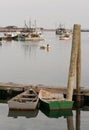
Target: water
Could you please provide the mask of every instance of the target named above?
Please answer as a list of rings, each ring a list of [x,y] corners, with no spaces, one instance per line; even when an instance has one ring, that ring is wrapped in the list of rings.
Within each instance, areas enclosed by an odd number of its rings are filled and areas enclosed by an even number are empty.
[[[1,48],[0,49],[0,57],[1,65],[0,70],[1,74],[0,79],[1,82],[10,82],[21,83],[40,84],[50,85],[54,85],[54,86],[63,84],[64,85],[66,84],[68,68],[69,62],[70,48],[71,45],[69,41],[64,42],[59,41],[58,35],[57,37],[55,34],[56,33],[49,32],[45,32],[44,37],[45,35],[45,40],[40,42],[33,42],[27,41],[29,42],[23,42],[19,41],[19,42],[14,41],[10,42],[3,42],[3,44]],[[40,45],[44,45],[42,44],[48,44],[52,47],[51,48],[49,51],[40,49]],[[66,80],[63,80],[64,79]]]
[[[54,32],[44,32],[45,40],[40,42],[34,42],[26,41],[28,42],[15,41],[7,42],[3,41],[1,46],[0,47],[0,82],[5,82],[3,83],[9,82],[20,83],[31,84],[35,85],[40,84],[52,86],[65,86],[67,85],[68,77],[69,66],[71,50],[72,41],[71,39],[67,41],[60,41],[58,36],[56,36]],[[65,118],[61,113],[61,117],[56,118],[55,116],[51,117],[50,117],[44,113],[40,110],[34,115],[30,112],[27,113],[23,112],[22,113],[10,112],[8,108],[8,105],[4,103],[0,103],[0,129],[3,130],[46,130],[44,129],[51,130],[80,130],[84,130],[88,128],[89,116],[88,111],[80,110],[72,111],[72,114]],[[81,86],[86,88],[89,84],[88,76],[89,74],[89,68],[88,70],[89,62],[88,58],[89,52],[89,40],[88,33],[82,33],[81,40],[82,60],[82,75]],[[49,44],[51,47],[49,51],[40,49],[40,46],[45,44]],[[78,123],[76,128],[76,122]]]
[[[71,40],[65,41],[60,41],[58,36],[55,35],[55,32],[44,32],[44,34],[45,40],[40,42],[32,42],[28,41],[26,42],[16,41],[6,42],[2,42],[2,44],[4,45],[0,46],[0,81],[3,82],[26,83],[27,84],[41,84],[53,86],[67,86],[69,68],[70,58],[72,41]],[[87,58],[87,57],[89,54],[89,43],[88,33],[82,33],[82,77],[82,86],[88,86],[89,82],[88,77],[89,71],[88,67],[89,65],[89,61]],[[51,47],[49,51],[40,49],[40,46],[45,44],[49,44]]]
[[[9,111],[8,106],[9,105],[0,103],[0,129],[3,130],[13,130],[11,129],[16,130],[46,130],[44,129],[51,130],[87,130],[87,129],[89,122],[89,116],[88,111],[79,110],[73,111],[75,110],[67,112],[65,115],[61,113],[61,111],[60,112],[61,114],[60,115],[58,118],[57,113],[55,118],[54,113],[49,116],[45,114],[40,110],[34,114],[33,112],[21,112],[23,113],[19,112],[13,112]]]

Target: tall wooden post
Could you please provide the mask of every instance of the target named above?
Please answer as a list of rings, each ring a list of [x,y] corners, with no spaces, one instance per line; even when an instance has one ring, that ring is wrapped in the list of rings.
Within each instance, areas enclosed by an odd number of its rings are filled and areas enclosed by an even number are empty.
[[[78,47],[78,53],[77,60],[76,73],[76,84],[77,98],[77,102],[80,102],[81,99],[80,94],[81,80],[81,29],[79,27],[79,37],[77,38],[79,38],[78,42],[79,40]]]
[[[74,81],[75,79],[76,66],[78,51],[79,38],[80,30],[80,25],[75,24],[73,30],[72,46],[71,55],[70,63],[69,74],[67,88],[67,100],[71,100],[70,101],[72,100],[73,92]]]

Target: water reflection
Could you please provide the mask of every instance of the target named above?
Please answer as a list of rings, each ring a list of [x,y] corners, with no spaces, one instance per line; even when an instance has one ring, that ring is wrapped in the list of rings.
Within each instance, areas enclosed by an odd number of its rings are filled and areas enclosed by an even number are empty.
[[[45,114],[48,118],[58,118],[58,119],[62,117],[66,119],[67,126],[67,130],[81,130],[82,126],[81,122],[82,118],[81,119],[81,114],[83,111],[84,109],[85,111],[88,110],[89,112],[89,106],[85,107],[84,105],[83,108],[79,108],[75,110],[64,110],[54,111],[45,111],[42,109],[41,108],[41,112]],[[73,111],[75,112],[75,114],[73,117]],[[75,119],[75,123],[74,121]]]
[[[38,50],[43,51],[49,52],[51,48],[51,46],[47,47],[47,44],[45,43],[37,42],[39,43],[35,42],[25,41],[27,42],[23,42],[22,47],[24,51],[24,55],[28,56],[26,55],[31,56],[35,55],[36,57],[37,53],[41,53],[39,52],[38,51]]]
[[[76,110],[76,130],[80,130],[80,110]]]
[[[68,116],[67,119],[67,126],[68,130],[74,130],[73,117],[74,116]]]
[[[42,109],[41,110],[31,111],[14,111],[10,110],[8,111],[8,115],[8,120],[13,121],[13,119],[17,119],[17,121],[20,121],[19,119],[23,118],[23,117],[27,118],[26,122],[33,123],[35,126],[34,122],[35,120],[35,123],[38,123],[38,126],[40,125],[40,128],[41,126],[44,130],[46,127],[46,123],[48,124],[53,123],[51,124],[55,124],[58,126],[54,127],[58,129],[60,126],[60,129],[67,130],[81,130],[89,125],[86,123],[89,121],[89,116],[87,115],[89,115],[87,111],[89,111],[89,106],[84,106],[81,108],[77,108],[74,110],[67,110],[51,111],[46,111]],[[1,105],[1,112],[2,110],[1,115],[3,117],[5,117],[5,110],[6,112],[7,113],[6,109],[4,109],[6,105]],[[48,126],[49,130],[52,130],[50,126],[50,125]],[[28,119],[32,118],[34,119],[30,120]],[[87,119],[87,122],[86,121],[84,122],[85,119]],[[40,121],[42,121],[41,125],[40,122]],[[13,118],[9,118],[9,117],[11,117]],[[45,122],[45,126],[44,123],[44,121]],[[1,120],[3,119],[2,117]],[[17,122],[19,123],[21,122]],[[34,127],[36,128],[36,126]],[[19,118],[20,117],[22,118]],[[43,126],[44,125],[44,128]],[[37,128],[38,129],[39,127],[38,128]]]
[[[26,111],[14,110],[9,110],[8,115],[8,117],[19,118],[17,117],[22,117],[31,118],[35,118],[38,114],[39,110],[37,109],[35,110],[30,111]]]
[[[39,44],[37,43],[25,42],[23,42],[22,47],[24,51],[24,55],[27,55],[32,56],[34,53],[36,57],[37,49]]]
[[[66,118],[67,122],[67,126],[68,130],[74,130],[73,118],[73,114],[72,110],[64,110],[50,111],[44,111],[44,109],[41,109],[41,110],[47,117],[52,118],[57,118],[61,117]]]
[[[52,111],[41,109],[41,112],[45,114],[47,117],[52,118],[57,118],[62,117],[66,118],[70,116],[73,116],[72,110],[58,110]]]

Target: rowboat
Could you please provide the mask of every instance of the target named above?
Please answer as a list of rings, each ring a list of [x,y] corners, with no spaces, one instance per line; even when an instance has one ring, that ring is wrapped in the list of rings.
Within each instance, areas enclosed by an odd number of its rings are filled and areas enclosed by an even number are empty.
[[[35,110],[37,108],[39,99],[37,94],[34,89],[30,89],[28,90],[27,90],[24,92],[14,97],[8,101],[8,103],[9,109],[16,110]]]
[[[63,95],[55,93],[52,93],[45,90],[41,89],[39,93],[40,105],[40,107],[42,107],[46,109],[47,111],[47,109],[50,110],[57,110],[64,109],[62,110],[67,109],[72,109],[73,103],[73,101],[70,101],[64,98]]]

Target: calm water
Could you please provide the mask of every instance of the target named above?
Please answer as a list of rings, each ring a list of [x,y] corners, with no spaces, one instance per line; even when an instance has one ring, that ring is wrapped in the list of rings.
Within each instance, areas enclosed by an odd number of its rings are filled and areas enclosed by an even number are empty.
[[[52,114],[46,113],[46,114],[44,113],[40,110],[33,113],[34,112],[17,112],[9,111],[8,106],[9,105],[0,103],[0,129],[3,130],[46,130],[44,129],[49,130],[87,130],[89,125],[89,111],[82,111],[78,110],[74,111],[70,111],[64,114],[63,114],[61,110],[59,114],[58,112],[55,117],[55,115],[53,112],[53,114],[51,113]]]
[[[54,32],[45,32],[44,34],[45,40],[40,42],[31,42],[29,41],[25,42],[17,41],[19,42],[14,41],[10,42],[2,42],[2,44],[4,45],[0,46],[0,82],[12,82],[17,83],[36,84],[36,85],[39,84],[57,86],[66,86],[67,84],[69,68],[70,59],[71,49],[71,45],[72,41],[71,40],[65,41],[60,41],[58,37],[59,36],[56,36]],[[88,86],[89,84],[88,76],[89,74],[89,67],[88,69],[89,63],[88,57],[89,53],[89,40],[88,33],[82,33],[81,39],[82,39],[82,80],[81,82],[82,86]],[[49,44],[51,47],[49,51],[40,49],[40,46],[45,44]]]
[[[60,41],[58,37],[59,36],[56,36],[54,32],[44,32],[44,34],[45,40],[40,42],[33,42],[27,41],[29,42],[25,42],[17,41],[19,42],[14,41],[8,42],[3,41],[1,46],[0,47],[0,82],[9,82],[20,83],[31,84],[35,85],[40,84],[52,86],[65,86],[67,85],[69,66],[70,59],[71,47],[72,40],[64,41]],[[74,130],[86,130],[89,125],[89,112],[87,111],[73,111],[67,114],[66,118],[65,119],[62,112],[61,117],[56,117],[52,115],[51,118],[49,113],[44,113],[40,110],[35,113],[36,114],[30,112],[26,113],[25,112],[21,113],[14,113],[9,111],[8,106],[7,104],[0,103],[0,129],[3,130],[46,130],[44,129],[51,130],[73,130],[74,127]],[[89,62],[88,58],[89,54],[89,40],[88,33],[82,33],[81,39],[82,55],[82,75],[81,86],[86,87],[84,88],[88,87],[89,83],[89,66]],[[49,44],[51,47],[49,51],[40,49],[40,46],[45,44]],[[76,122],[78,123],[76,129]]]

